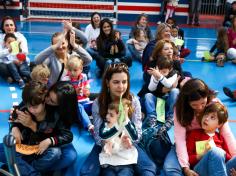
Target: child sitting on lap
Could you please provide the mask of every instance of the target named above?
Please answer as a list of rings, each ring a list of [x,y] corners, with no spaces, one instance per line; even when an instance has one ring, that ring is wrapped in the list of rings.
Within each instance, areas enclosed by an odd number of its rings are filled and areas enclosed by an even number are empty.
[[[101,175],[108,176],[116,174],[121,175],[132,176],[134,171],[133,170],[132,164],[136,164],[138,155],[137,150],[132,144],[132,141],[137,140],[138,136],[134,124],[130,121],[129,116],[132,112],[131,102],[127,99],[123,99],[121,103],[113,103],[109,104],[107,113],[106,118],[107,122],[103,123],[100,128],[100,136],[105,142],[103,149],[103,151],[99,154],[99,158],[100,164],[103,168],[103,174]],[[119,106],[123,106],[123,113]]]

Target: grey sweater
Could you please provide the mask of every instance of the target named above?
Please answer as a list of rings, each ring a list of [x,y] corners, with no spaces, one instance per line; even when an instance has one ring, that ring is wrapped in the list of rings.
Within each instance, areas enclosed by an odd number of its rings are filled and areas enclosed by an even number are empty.
[[[39,53],[35,58],[35,62],[36,64],[40,64],[45,63],[49,68],[51,73],[50,76],[49,81],[50,85],[54,84],[57,81],[60,74],[62,68],[62,64],[59,60],[55,54],[55,53],[51,46],[47,48]],[[80,46],[77,48],[75,48],[73,53],[72,54],[76,54],[80,56],[80,57],[83,61],[83,65],[85,66],[89,65],[92,61],[92,58],[86,50]],[[65,68],[63,74],[63,75],[66,74]],[[70,55],[70,54],[68,54],[68,59]]]

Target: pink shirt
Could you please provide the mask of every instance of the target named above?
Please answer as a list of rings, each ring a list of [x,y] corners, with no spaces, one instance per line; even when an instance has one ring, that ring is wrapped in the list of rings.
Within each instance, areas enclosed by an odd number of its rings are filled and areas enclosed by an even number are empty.
[[[236,44],[233,44],[233,40],[236,39],[236,32],[234,32],[232,28],[229,28],[227,32],[229,45],[229,48],[235,48],[236,50]]]
[[[186,131],[196,129],[201,129],[201,127],[196,118],[195,116],[193,120],[192,119],[191,125],[186,128],[180,125],[180,124],[177,120],[176,114],[174,110],[174,136],[176,147],[176,151],[178,160],[182,168],[183,167],[190,167],[188,155],[187,151],[186,140]],[[231,156],[236,156],[236,142],[234,136],[231,131],[229,125],[227,121],[219,130],[220,133],[223,137],[224,138],[230,152]]]

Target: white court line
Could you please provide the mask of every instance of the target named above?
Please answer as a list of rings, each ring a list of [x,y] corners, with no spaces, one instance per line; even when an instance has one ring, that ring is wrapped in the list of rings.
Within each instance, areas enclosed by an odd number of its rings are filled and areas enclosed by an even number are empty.
[[[17,93],[12,93],[12,99],[17,99],[18,95],[17,97]]]
[[[19,102],[13,102],[13,106],[18,106],[19,104]]]
[[[10,91],[15,91],[17,89],[14,87],[9,87]]]

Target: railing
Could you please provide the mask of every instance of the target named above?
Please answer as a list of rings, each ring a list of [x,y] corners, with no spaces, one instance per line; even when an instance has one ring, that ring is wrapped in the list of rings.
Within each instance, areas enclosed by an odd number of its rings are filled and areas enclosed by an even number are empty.
[[[201,10],[201,14],[210,15],[224,15],[225,13],[225,6],[226,0],[202,0]]]

